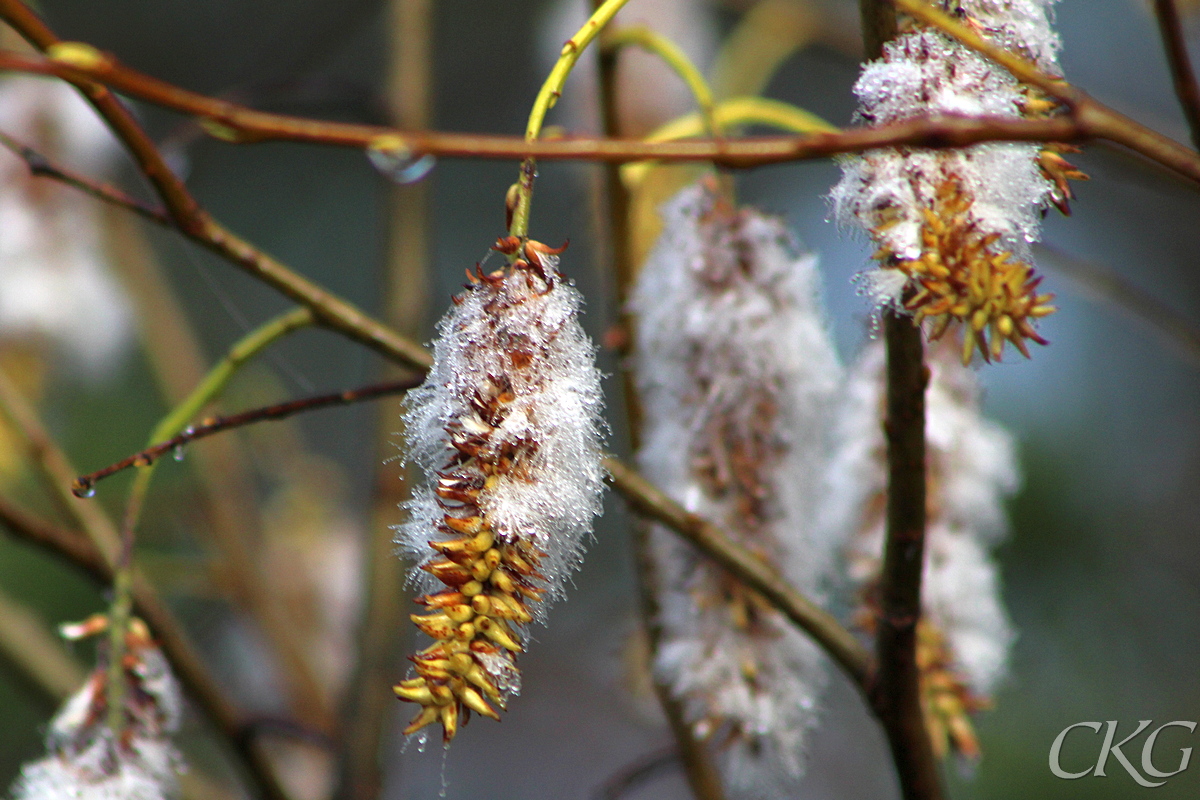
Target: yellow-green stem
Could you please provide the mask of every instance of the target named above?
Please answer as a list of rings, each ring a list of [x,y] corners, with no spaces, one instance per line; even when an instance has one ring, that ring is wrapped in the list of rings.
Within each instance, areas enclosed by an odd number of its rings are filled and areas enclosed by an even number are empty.
[[[722,131],[749,125],[762,125],[800,134],[837,133],[839,129],[812,113],[786,102],[754,96],[733,97],[715,104],[713,111],[716,127]],[[706,123],[699,113],[693,112],[670,121],[651,132],[644,141],[653,143],[672,141],[700,136],[705,132]],[[636,185],[656,162],[641,161],[620,166],[623,181],[628,185]]]
[[[676,44],[664,36],[644,26],[634,26],[616,29],[605,35],[603,45],[606,50],[627,46],[636,46],[657,56],[685,82],[698,107],[705,131],[715,139],[722,133],[715,114],[713,91],[707,81],[696,66]]]
[[[131,613],[133,582],[132,555],[134,536],[155,467],[151,462],[140,467],[130,490],[121,529],[121,540],[113,582],[113,597],[109,614],[109,655],[106,700],[108,727],[115,737],[124,727],[124,675],[122,663],[125,651],[125,635]],[[188,397],[168,413],[153,430],[148,441],[148,447],[175,436],[210,402],[222,392],[239,367],[251,359],[271,344],[294,331],[312,324],[316,320],[310,308],[301,307],[274,318],[239,340]]]
[[[537,141],[547,113],[557,101],[567,78],[584,50],[598,35],[628,0],[607,0],[598,7],[581,29],[565,43],[558,59],[537,95],[529,117],[525,134],[526,141]],[[528,234],[530,208],[534,179],[536,172],[534,158],[527,158],[522,164],[513,202],[509,234],[524,239]]]

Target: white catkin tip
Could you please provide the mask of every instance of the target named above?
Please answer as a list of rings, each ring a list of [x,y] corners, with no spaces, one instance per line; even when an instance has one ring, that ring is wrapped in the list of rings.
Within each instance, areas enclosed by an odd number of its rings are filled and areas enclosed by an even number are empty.
[[[637,461],[647,476],[689,510],[714,520],[744,544],[762,553],[800,590],[819,599],[833,554],[813,525],[827,453],[828,420],[841,372],[822,314],[815,257],[801,252],[781,223],[750,210],[732,210],[703,182],[683,190],[663,208],[664,231],[641,273],[630,304],[637,317],[636,371],[644,409],[644,442]],[[722,774],[732,797],[774,797],[792,787],[803,773],[805,740],[817,717],[817,702],[827,676],[816,646],[776,613],[748,602],[721,572],[668,532],[656,528],[652,540],[659,572],[662,637],[655,671],[684,702],[688,721],[721,745]]]

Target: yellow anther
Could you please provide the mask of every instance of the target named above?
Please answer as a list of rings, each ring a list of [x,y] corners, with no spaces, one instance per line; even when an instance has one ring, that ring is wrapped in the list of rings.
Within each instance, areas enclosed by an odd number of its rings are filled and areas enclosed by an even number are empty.
[[[461,702],[473,711],[482,715],[498,721],[500,717],[495,710],[491,708],[480,694],[474,689],[469,686],[463,686],[459,688],[456,692]]]
[[[430,723],[436,722],[440,714],[436,706],[425,706],[403,731],[406,736],[414,733]]]
[[[402,683],[393,687],[393,691],[399,699],[424,705],[430,705],[434,703],[433,695],[428,685],[423,685],[419,687],[405,687]]]
[[[513,652],[521,652],[523,648],[512,636],[503,622],[484,617],[479,619],[478,630],[495,643]]]

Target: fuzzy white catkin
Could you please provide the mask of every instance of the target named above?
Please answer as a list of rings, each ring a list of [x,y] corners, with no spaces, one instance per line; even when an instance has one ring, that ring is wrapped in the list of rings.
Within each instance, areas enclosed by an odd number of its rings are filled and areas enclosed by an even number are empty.
[[[0,289],[0,337],[43,337],[59,347],[88,373],[98,375],[109,369],[131,340],[132,326],[128,301],[107,270],[103,250],[103,234],[98,201],[47,179],[30,176],[23,160],[5,150],[0,152]],[[111,135],[73,88],[63,82],[21,77],[0,79],[0,130],[57,162],[98,177],[111,168],[115,147]]]
[[[579,565],[593,518],[601,512],[603,474],[600,462],[603,401],[594,347],[577,320],[583,297],[556,270],[557,258],[543,255],[542,259],[555,279],[549,290],[522,270],[510,270],[497,290],[484,283],[468,286],[439,324],[434,346],[434,363],[424,384],[407,395],[405,419],[409,459],[423,470],[427,481],[408,504],[410,519],[398,529],[397,541],[417,566],[410,574],[425,592],[441,586],[418,566],[437,557],[428,545],[445,514],[431,487],[453,453],[445,427],[454,422],[471,424],[471,398],[493,378],[508,378],[515,398],[502,424],[489,437],[494,450],[521,441],[537,443],[518,469],[481,494],[481,509],[499,540],[524,537],[545,554],[539,566],[549,598],[562,597],[564,581]],[[515,369],[506,355],[516,348],[533,355],[527,367]],[[542,616],[548,603],[533,603],[533,614]]]
[[[703,182],[685,189],[663,208],[664,232],[639,276],[631,304],[637,318],[636,370],[644,413],[644,442],[637,459],[644,474],[690,511],[712,520],[769,560],[795,586],[811,597],[822,597],[822,582],[832,559],[829,544],[819,539],[814,523],[828,445],[829,418],[841,371],[821,312],[815,256],[796,253],[796,244],[779,221],[750,210],[728,209]],[[805,739],[817,716],[816,704],[826,678],[824,661],[815,644],[774,611],[760,610],[762,626],[735,627],[722,600],[722,573],[672,533],[656,528],[652,534],[659,578],[662,634],[655,672],[685,704],[687,719],[703,734],[708,728],[717,743],[732,730],[740,733],[721,748],[722,772],[731,797],[779,797],[803,775]],[[698,451],[713,437],[716,451],[756,439],[768,442],[763,463],[757,464],[761,525],[750,525],[739,509],[736,491],[719,494],[698,473]],[[758,674],[747,676],[748,662]]]
[[[1000,244],[1020,261],[1029,261],[1029,244],[1039,237],[1041,213],[1050,202],[1053,185],[1041,174],[1037,158],[1041,144],[989,143],[954,150],[932,151],[879,149],[843,160],[843,178],[830,194],[836,217],[845,225],[869,230],[877,243],[906,261],[920,256],[923,210],[932,207],[937,190],[947,179],[954,179],[974,201],[970,212],[982,232],[1000,235]],[[883,58],[866,64],[854,88],[860,102],[857,119],[868,124],[883,124],[931,114],[987,115],[1020,118],[1023,97],[1020,84],[1006,71],[938,31],[918,26],[885,45]],[[1052,0],[956,0],[955,4],[979,26],[985,37],[1032,60],[1050,74],[1059,74],[1056,56],[1060,42],[1050,26]],[[880,301],[895,301],[903,284],[902,275],[884,270],[871,273],[868,286]]]
[[[924,614],[942,633],[958,670],[974,693],[987,697],[1005,673],[1013,632],[1003,605],[996,566],[990,554],[1008,529],[1003,503],[1020,485],[1012,437],[1000,426],[982,416],[976,375],[959,363],[952,347],[934,346],[929,349],[930,382],[926,399],[928,460],[930,471],[926,555],[922,589]],[[851,577],[860,583],[876,579],[881,563],[885,520],[874,500],[886,492],[885,446],[881,425],[884,397],[885,354],[882,345],[875,341],[865,350],[850,374],[836,430],[838,451],[829,474],[834,482],[826,509],[829,528],[842,531],[848,546]]]
[[[47,737],[48,756],[23,766],[12,790],[13,800],[165,800],[178,796],[177,774],[182,761],[169,736],[178,730],[182,714],[182,699],[178,685],[160,651],[151,648],[139,651],[139,697],[126,745],[117,745],[103,722],[103,699],[97,696],[99,682],[93,678],[65,703],[50,725]]]

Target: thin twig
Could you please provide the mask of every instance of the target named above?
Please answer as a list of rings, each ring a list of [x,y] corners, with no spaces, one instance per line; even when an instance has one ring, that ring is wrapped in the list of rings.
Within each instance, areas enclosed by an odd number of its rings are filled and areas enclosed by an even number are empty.
[[[675,531],[749,588],[761,594],[793,622],[813,637],[859,688],[867,687],[874,671],[872,655],[836,619],[792,588],[767,565],[745,548],[735,543],[716,526],[680,506],[634,471],[614,458],[609,457],[604,460],[610,486],[621,494],[632,509]]]
[[[89,497],[98,481],[129,468],[148,466],[165,454],[178,452],[189,443],[221,432],[263,421],[282,419],[298,413],[365,401],[404,392],[420,384],[422,378],[408,378],[330,394],[324,394],[250,410],[233,415],[208,417],[199,424],[97,471],[75,478],[71,483],[71,491],[78,497]]]
[[[170,225],[170,216],[162,209],[142,202],[110,184],[92,179],[51,160],[33,148],[16,140],[0,130],[0,144],[24,161],[33,176],[51,178],[71,186],[105,202],[123,207],[139,215],[162,225]]]
[[[626,794],[679,763],[680,757],[674,745],[647,754],[628,764],[598,787],[592,796],[593,800],[619,800]]]
[[[559,99],[567,78],[585,49],[591,44],[628,0],[594,0],[592,13],[583,26],[563,45],[558,59],[540,88],[530,112],[524,137],[526,142],[535,142],[539,139],[547,112]],[[535,159],[530,155],[523,159],[518,180],[514,185],[515,194],[509,199],[510,235],[522,238],[527,238],[534,180],[536,174]]]
[[[1066,91],[1075,107],[1068,113],[1048,119],[1015,119],[1007,117],[964,117],[941,115],[834,133],[796,136],[648,143],[639,141],[573,137],[528,141],[520,137],[436,132],[405,132],[378,126],[331,122],[261,112],[180,89],[106,60],[87,73],[129,95],[185,113],[212,120],[208,130],[222,130],[222,138],[232,141],[290,140],[366,149],[384,138],[416,155],[461,158],[517,160],[526,158],[620,162],[647,160],[709,162],[734,169],[816,159],[892,146],[951,148],[992,141],[1079,142],[1100,138],[1121,144],[1200,185],[1200,154],[1095,101],[1078,89],[1054,80],[1011,54],[1005,54],[1004,66],[1020,62],[1030,67],[1017,76],[1043,87],[1055,85],[1056,98]],[[0,53],[0,68],[52,75],[79,75],[78,70],[49,61]]]
[[[1156,15],[1175,90],[1189,127],[1194,145],[1200,150],[1200,89],[1190,60],[1179,14],[1174,0],[1154,0]]]
[[[289,650],[299,653],[299,632],[281,596],[264,577],[250,544],[261,527],[261,515],[254,498],[254,487],[245,459],[231,439],[218,438],[192,450],[188,455],[197,475],[207,521],[202,544],[213,549],[216,563],[211,569],[221,579],[213,584],[232,605],[246,612],[271,646],[281,670],[288,670]],[[160,390],[169,406],[180,407],[206,380],[208,363],[170,286],[166,283],[139,221],[124,214],[116,206],[109,208],[106,221],[114,263],[126,290],[134,301],[140,337]],[[312,703],[313,691],[303,689],[295,678],[285,677],[285,684],[296,687],[289,696],[289,707],[311,725],[324,725],[304,713],[304,705]],[[197,408],[177,426],[181,428],[202,409]]]
[[[606,33],[603,39],[603,49],[616,49],[626,46],[635,46],[657,56],[684,81],[692,95],[704,124],[704,130],[710,136],[716,138],[721,135],[715,119],[713,91],[698,68],[681,48],[667,37],[645,26],[629,26],[615,29]]]

